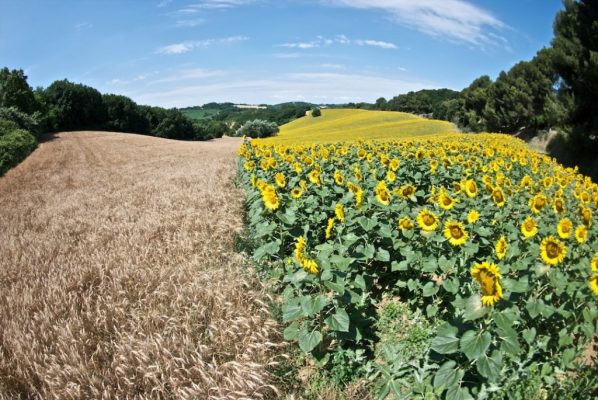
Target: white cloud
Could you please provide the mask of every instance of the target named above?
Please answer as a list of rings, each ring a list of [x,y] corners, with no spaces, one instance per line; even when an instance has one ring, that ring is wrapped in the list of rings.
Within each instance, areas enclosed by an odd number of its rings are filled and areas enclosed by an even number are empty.
[[[370,46],[377,47],[385,49],[397,49],[396,45],[390,42],[381,41],[373,40],[357,40],[354,42],[358,45],[363,46]]]
[[[199,80],[216,77],[221,77],[226,75],[226,72],[219,70],[210,70],[199,68],[192,69],[188,69],[178,70],[171,74],[167,76],[151,81],[147,83],[148,86],[160,84],[165,83],[169,83],[182,81]]]
[[[246,41],[250,38],[243,36],[231,36],[231,37],[211,39],[207,39],[195,41],[188,41],[180,43],[177,43],[161,47],[156,50],[156,53],[163,54],[181,54],[186,53],[193,50],[197,48],[206,48],[210,47],[214,45],[228,45]]]
[[[256,0],[204,0],[188,4],[182,8],[176,11],[176,13],[183,14],[192,14],[197,13],[203,10],[218,10],[229,9],[242,6],[256,2]]]
[[[158,2],[157,6],[158,8],[162,8],[167,6],[174,0],[162,0]]]
[[[279,47],[283,47],[299,49],[308,49],[331,46],[336,44],[345,45],[355,44],[361,46],[372,46],[387,49],[396,49],[397,47],[395,44],[390,42],[377,40],[355,40],[353,41],[343,34],[339,34],[333,38],[329,38],[318,36],[316,40],[305,42],[286,43],[278,45]]]
[[[161,47],[162,48],[157,49],[156,53],[167,54],[181,54],[186,53],[193,49],[193,45],[189,43],[176,43],[178,44],[173,44]]]
[[[206,21],[205,20],[201,18],[198,18],[194,19],[189,19],[177,20],[176,22],[176,26],[179,27],[195,27],[200,25],[204,23]]]
[[[300,100],[319,102],[341,103],[351,101],[373,101],[381,96],[389,97],[414,90],[437,87],[425,82],[419,82],[363,73],[310,72],[276,74],[267,79],[238,71],[203,71],[213,76],[206,76],[165,83],[163,86],[147,87],[129,95],[140,104],[152,104],[168,107],[180,107],[203,104],[212,101],[222,102],[229,101],[244,103],[277,103],[285,101]]]
[[[480,46],[489,44],[496,45],[502,44],[504,38],[489,34],[489,29],[501,29],[507,27],[504,23],[487,11],[464,0],[332,0],[322,0],[327,4],[362,9],[380,10],[389,14],[397,22],[415,29],[429,35],[441,37],[454,41],[463,42]]]
[[[285,59],[294,59],[299,58],[303,56],[303,54],[299,53],[277,53],[273,55],[274,58]]]
[[[319,47],[322,45],[321,42],[317,41],[319,42],[307,42],[289,43],[285,43],[278,46],[282,47],[293,48],[303,49],[307,49]]]
[[[91,23],[87,21],[83,21],[83,22],[78,23],[74,26],[76,30],[80,31],[85,29],[89,29],[93,28],[94,25]]]

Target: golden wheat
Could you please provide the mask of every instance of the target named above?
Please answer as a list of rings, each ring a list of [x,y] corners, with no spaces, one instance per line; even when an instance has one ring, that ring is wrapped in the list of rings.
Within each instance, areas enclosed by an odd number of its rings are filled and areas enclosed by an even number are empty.
[[[230,138],[206,143],[185,143],[134,135],[110,133],[61,133],[42,145],[26,160],[0,180],[0,398],[78,399],[99,398],[161,399],[166,398],[223,399],[279,397],[267,368],[274,363],[280,344],[276,323],[269,318],[266,295],[239,256],[232,251],[235,232],[242,228],[242,195],[233,185],[235,154],[241,142]]]

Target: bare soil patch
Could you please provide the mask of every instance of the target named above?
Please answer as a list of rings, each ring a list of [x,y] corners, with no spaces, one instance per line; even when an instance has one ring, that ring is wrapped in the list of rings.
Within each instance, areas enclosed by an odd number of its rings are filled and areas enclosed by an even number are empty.
[[[242,193],[234,187],[235,157],[240,144],[238,139],[226,138],[208,142],[180,142],[129,134],[98,132],[58,133],[0,180],[0,398],[78,399],[83,398],[198,398],[205,399],[277,397],[266,367],[272,361],[280,342],[275,322],[269,318],[265,294],[233,249],[234,233],[242,228]]]

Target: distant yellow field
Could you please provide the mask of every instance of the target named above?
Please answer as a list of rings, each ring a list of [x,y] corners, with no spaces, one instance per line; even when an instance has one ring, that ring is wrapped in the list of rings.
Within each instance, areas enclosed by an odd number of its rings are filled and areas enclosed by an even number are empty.
[[[355,141],[361,139],[374,139],[379,140],[428,135],[453,134],[457,131],[453,124],[443,121],[425,119],[408,113],[381,111],[372,111],[356,109],[323,109],[320,117],[305,116],[280,127],[280,132],[276,137],[265,139],[263,141],[285,144],[303,143],[307,142],[314,143],[327,143],[343,141]]]

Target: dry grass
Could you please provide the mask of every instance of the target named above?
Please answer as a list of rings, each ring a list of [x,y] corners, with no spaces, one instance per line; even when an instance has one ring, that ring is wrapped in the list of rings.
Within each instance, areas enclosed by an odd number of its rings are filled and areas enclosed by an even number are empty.
[[[242,195],[232,184],[235,168],[235,154],[241,142],[226,138],[208,143],[185,143],[134,135],[92,132],[60,133],[0,180],[0,398],[78,399],[83,398],[180,398],[213,399],[278,397],[266,367],[273,362],[280,344],[276,323],[269,318],[265,295],[233,249],[234,233],[242,228]]]

